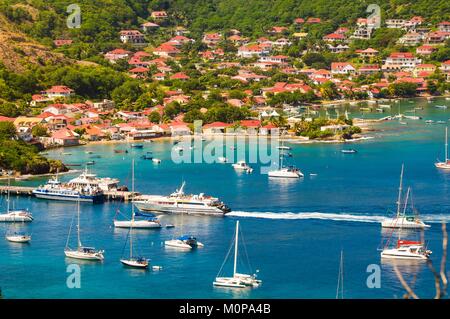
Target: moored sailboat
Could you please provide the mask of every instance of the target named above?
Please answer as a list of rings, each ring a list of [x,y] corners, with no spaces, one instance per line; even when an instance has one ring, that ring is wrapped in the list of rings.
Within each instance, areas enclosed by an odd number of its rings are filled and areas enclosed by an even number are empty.
[[[257,287],[262,284],[262,280],[257,279],[257,275],[255,274],[250,275],[246,274],[238,273],[237,270],[238,248],[239,236],[239,220],[236,223],[236,228],[234,244],[234,256],[233,277],[224,277],[220,276],[222,269],[225,264],[230,252],[232,247],[231,247],[219,272],[213,283],[214,286],[221,287],[236,288]]]
[[[436,168],[448,170],[446,169],[450,169],[450,160],[448,154],[448,127],[446,127],[445,134],[445,161],[442,162],[438,160],[439,161],[435,163]]]
[[[10,180],[8,177],[8,183],[7,204],[7,211],[4,213],[0,214],[0,222],[29,222],[33,221],[33,219],[32,214],[25,210],[10,210],[10,189],[9,191],[10,184]]]
[[[104,259],[103,250],[97,250],[93,247],[87,247],[82,245],[80,235],[80,203],[78,200],[77,205],[77,248],[73,249],[69,247],[69,242],[71,233],[72,225],[71,225],[68,236],[65,249],[64,250],[65,256],[71,258],[84,260],[101,261]]]

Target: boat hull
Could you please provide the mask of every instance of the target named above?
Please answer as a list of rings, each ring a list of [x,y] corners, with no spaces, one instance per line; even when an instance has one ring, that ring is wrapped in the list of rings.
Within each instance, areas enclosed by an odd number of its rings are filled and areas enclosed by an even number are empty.
[[[37,198],[50,200],[67,201],[78,201],[82,202],[101,203],[105,200],[103,195],[61,195],[55,194],[36,191],[33,191],[33,193],[36,197]]]
[[[140,262],[138,262],[135,260],[130,260],[122,259],[120,260],[123,265],[127,267],[134,268],[143,269],[147,269],[149,265],[148,261],[144,263]]]
[[[416,221],[408,221],[405,219],[397,219],[393,218],[395,219],[387,219],[381,222],[383,228],[389,228],[416,229],[420,229],[429,228],[430,226],[423,223],[424,222]]]
[[[86,253],[78,251],[69,250],[65,250],[65,256],[69,258],[84,260],[98,261],[102,261],[104,258],[102,254],[95,253],[95,254],[90,253]]]
[[[133,221],[119,221],[115,220],[114,222],[114,226],[118,228],[129,228],[131,227],[141,229],[145,229],[160,228],[162,227],[160,223],[152,221],[142,220],[131,222]]]
[[[400,253],[394,249],[388,249],[390,250],[386,250],[381,253],[381,258],[390,259],[399,259],[418,260],[427,260],[429,256],[418,254],[404,253]]]
[[[142,211],[153,212],[151,211],[158,212],[168,214],[176,214],[199,215],[218,216],[222,216],[226,213],[219,208],[213,207],[209,208],[195,207],[196,208],[177,206],[165,206],[150,202],[134,202],[135,206]]]
[[[27,235],[21,236],[13,235],[11,236],[6,236],[6,239],[11,242],[18,243],[29,243],[31,240],[31,236],[25,236]]]
[[[450,164],[443,162],[439,162],[441,163],[435,163],[435,167],[439,169],[450,170]]]

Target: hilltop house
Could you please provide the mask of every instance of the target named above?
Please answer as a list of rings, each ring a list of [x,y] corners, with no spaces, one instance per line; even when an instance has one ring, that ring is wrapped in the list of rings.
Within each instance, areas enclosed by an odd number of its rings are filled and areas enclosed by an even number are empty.
[[[411,70],[416,67],[417,64],[421,63],[421,59],[416,58],[412,53],[408,52],[394,52],[386,59],[385,63],[382,67],[383,71],[398,70],[400,69],[405,70]]]
[[[428,45],[423,45],[416,48],[416,54],[421,55],[429,55],[433,53],[436,49],[435,47]]]
[[[121,31],[120,32],[120,39],[122,43],[138,44],[142,44],[145,43],[145,38],[143,34],[140,31],[136,30],[123,30]]]
[[[448,21],[444,21],[438,24],[438,30],[442,32],[450,32],[450,22]]]
[[[151,18],[155,20],[164,20],[168,18],[167,12],[165,11],[153,11],[151,14]]]
[[[104,55],[105,59],[112,63],[115,63],[117,60],[129,58],[131,56],[132,52],[129,51],[124,49],[119,48],[108,52]]]
[[[158,24],[151,22],[146,22],[142,24],[141,25],[143,32],[150,32],[155,30],[159,28],[160,26]]]
[[[153,54],[157,55],[161,57],[173,57],[180,53],[181,51],[171,44],[164,43],[162,44],[153,50]]]
[[[356,68],[350,63],[346,62],[333,62],[331,65],[331,71],[332,75],[348,75],[352,74],[356,72]]]
[[[378,55],[379,51],[376,50],[372,48],[368,48],[364,50],[357,50],[355,51],[360,57],[365,58],[370,58],[374,57]]]
[[[51,88],[41,92],[41,94],[49,99],[63,98],[67,98],[73,95],[74,94],[74,90],[66,86],[52,86]]]
[[[203,36],[202,43],[203,43],[210,47],[215,46],[222,40],[222,35],[219,33],[208,33]]]
[[[419,44],[423,39],[423,35],[419,33],[413,32],[409,32],[401,37],[400,39],[399,37],[398,43],[401,44],[405,46],[415,46]]]
[[[241,57],[242,58],[250,58],[255,56],[260,57],[269,53],[269,51],[262,46],[258,44],[248,44],[250,45],[245,45],[238,48],[237,56]]]

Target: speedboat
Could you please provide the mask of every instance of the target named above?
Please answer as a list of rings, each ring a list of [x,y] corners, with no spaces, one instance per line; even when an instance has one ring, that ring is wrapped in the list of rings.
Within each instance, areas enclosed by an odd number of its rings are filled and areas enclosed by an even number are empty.
[[[428,260],[432,252],[424,248],[423,243],[418,241],[414,241],[398,240],[396,248],[384,249],[381,253],[381,257],[389,259],[403,259],[424,260]]]
[[[173,214],[184,214],[203,215],[222,216],[231,211],[228,207],[216,197],[208,196],[203,193],[198,194],[185,194],[184,191],[185,182],[183,182],[182,186],[173,193],[168,196],[160,195],[143,195],[136,197],[133,201],[133,203],[139,210],[144,211],[159,212]]]
[[[20,243],[27,243],[31,241],[31,236],[26,234],[14,233],[10,235],[6,235],[6,239],[11,242]]]
[[[147,153],[141,156],[142,159],[147,160],[153,160],[153,157],[151,152],[147,152]]]
[[[198,242],[196,238],[194,236],[188,235],[184,235],[174,239],[165,241],[165,246],[182,249],[190,250],[194,248],[199,248],[205,246],[200,242]]]
[[[252,168],[244,161],[239,161],[236,163],[232,164],[233,168],[237,170],[242,170],[246,172],[247,173],[251,173],[253,172],[253,168]]]
[[[281,146],[276,147],[280,150],[291,150],[291,147],[282,145],[283,146]]]
[[[387,218],[382,221],[382,227],[385,228],[400,228],[417,229],[421,229],[428,228],[431,226],[426,224],[421,220],[421,219],[415,216],[399,216],[397,217],[391,218]]]
[[[278,170],[273,170],[268,172],[268,176],[270,177],[281,178],[299,178],[304,176],[304,174],[297,168],[293,166],[289,166],[289,167],[282,168]]]

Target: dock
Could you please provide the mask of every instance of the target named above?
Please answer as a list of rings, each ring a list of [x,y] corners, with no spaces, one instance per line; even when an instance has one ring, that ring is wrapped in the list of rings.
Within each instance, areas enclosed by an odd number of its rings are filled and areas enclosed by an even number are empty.
[[[127,202],[133,199],[133,198],[142,195],[138,192],[124,191],[110,190],[112,191],[104,191],[104,199],[107,201],[122,201]],[[32,192],[36,187],[22,186],[12,186],[0,185],[0,194],[7,194],[9,190],[11,195],[26,196],[34,196]]]

